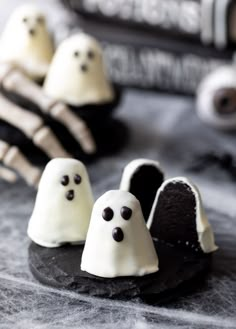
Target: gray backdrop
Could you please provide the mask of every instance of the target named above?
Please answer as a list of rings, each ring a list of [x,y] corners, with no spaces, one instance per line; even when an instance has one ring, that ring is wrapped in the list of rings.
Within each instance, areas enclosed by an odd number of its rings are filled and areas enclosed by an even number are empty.
[[[39,329],[72,328],[133,328],[138,329],[163,328],[236,328],[236,221],[235,184],[220,168],[214,167],[198,174],[186,172],[186,168],[196,154],[215,150],[221,153],[228,151],[236,156],[235,135],[215,131],[202,124],[196,116],[193,99],[149,92],[141,92],[129,89],[124,94],[122,103],[117,114],[129,126],[131,137],[125,149],[118,155],[100,160],[88,168],[96,197],[108,190],[118,187],[123,167],[132,159],[142,157],[158,159],[166,172],[167,177],[186,175],[194,181],[200,189],[207,212],[216,234],[216,241],[220,248],[214,255],[213,268],[205,286],[191,295],[163,307],[154,307],[143,305],[138,302],[119,302],[92,298],[57,289],[53,289],[40,285],[32,276],[28,268],[27,251],[29,240],[26,235],[27,223],[33,208],[35,192],[20,181],[14,186],[0,182],[0,328]],[[58,7],[56,1],[38,1],[48,12],[52,26],[56,26],[61,36],[65,31],[63,22],[69,20]],[[0,0],[0,25],[4,23],[8,14],[15,5],[24,1]]]

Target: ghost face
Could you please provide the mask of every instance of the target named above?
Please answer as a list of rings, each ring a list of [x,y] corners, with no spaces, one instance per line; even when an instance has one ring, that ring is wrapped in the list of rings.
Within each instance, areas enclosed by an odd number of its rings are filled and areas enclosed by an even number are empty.
[[[120,226],[114,227],[111,231],[112,238],[117,242],[122,242],[124,238],[124,226],[126,226],[121,224],[123,223],[119,223]],[[126,206],[122,206],[120,210],[120,215],[122,219],[127,221],[128,220],[131,218],[132,214],[132,209]],[[114,215],[112,208],[108,207],[107,207],[103,210],[102,215],[103,220],[107,221],[111,221],[113,219]],[[121,228],[122,226],[123,228],[123,229]]]
[[[81,269],[95,275],[103,277],[131,276],[141,276],[158,270],[158,260],[150,234],[146,227],[139,202],[133,195],[128,192],[122,191],[109,191],[97,200],[93,209],[90,225],[84,250],[82,260]]]
[[[78,173],[73,176],[75,177],[71,177],[68,175],[64,175],[61,177],[61,181],[60,181],[63,186],[67,186],[72,184],[70,184],[70,179],[72,179],[72,182],[77,185],[81,184],[82,180],[81,176]],[[67,191],[66,190],[65,197],[68,201],[72,201],[75,197],[75,189],[71,189]]]
[[[40,182],[34,210],[31,218],[29,224],[28,234],[32,240],[40,245],[48,247],[56,247],[66,242],[75,243],[85,240],[90,219],[93,203],[93,198],[88,176],[85,168],[82,163],[74,159],[53,159],[46,167]]]
[[[23,9],[18,12],[17,11],[13,17],[12,15],[12,23],[10,24],[14,25],[19,28],[19,33],[23,33],[21,34],[24,35],[28,38],[32,38],[32,41],[34,36],[37,36],[37,34],[42,34],[45,30],[45,17],[39,12],[31,8],[28,8],[24,10]]]
[[[44,85],[44,90],[48,95],[74,106],[106,102],[113,100],[113,91],[107,79],[104,69],[101,48],[95,39],[85,34],[79,34],[71,37],[63,42],[59,47],[54,57]]]
[[[90,44],[87,42],[88,43],[84,43],[84,45],[81,50],[81,44],[80,47],[74,47],[73,56],[77,67],[77,63],[79,72],[85,75],[87,71],[88,72],[95,71],[96,67],[96,61],[98,62],[99,60],[101,66],[101,54],[101,53],[95,45],[96,44]]]
[[[0,39],[0,60],[10,62],[23,67],[27,72],[27,68],[33,70],[37,73],[37,71],[43,70],[43,67],[48,66],[53,56],[53,45],[47,29],[44,15],[38,8],[33,5],[23,5],[15,10],[8,21]],[[44,76],[47,70],[45,69]]]
[[[48,194],[53,194],[55,198],[62,199],[65,205],[71,206],[72,201],[76,203],[76,198],[81,198],[82,188],[88,181],[88,179],[85,167],[79,161],[71,159],[54,159],[48,164],[42,177],[39,187],[39,192],[42,188]]]

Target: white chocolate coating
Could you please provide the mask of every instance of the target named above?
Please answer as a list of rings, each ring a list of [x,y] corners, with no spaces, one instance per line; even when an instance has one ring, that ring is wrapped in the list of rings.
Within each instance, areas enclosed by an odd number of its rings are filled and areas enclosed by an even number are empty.
[[[120,185],[120,189],[125,191],[129,191],[130,189],[130,185],[132,176],[133,176],[138,169],[144,165],[149,165],[157,168],[157,170],[164,174],[162,170],[158,161],[156,161],[148,159],[140,158],[141,159],[136,159],[132,161],[125,167],[123,172],[121,181]]]
[[[44,86],[45,93],[57,100],[59,100],[71,105],[78,106],[89,104],[98,104],[110,102],[114,99],[114,92],[106,76],[104,68],[101,48],[96,40],[88,35],[81,33],[70,37],[60,44],[56,52],[46,78]]]
[[[236,114],[227,115],[227,117],[219,115],[216,110],[213,101],[216,91],[222,88],[236,88],[236,68],[233,66],[225,66],[217,69],[211,73],[203,80],[199,86],[197,93],[196,106],[197,112],[200,118],[206,123],[214,127],[222,129],[236,129]]]
[[[116,190],[107,192],[96,201],[92,213],[91,220],[85,245],[82,257],[81,269],[99,277],[110,278],[122,276],[141,276],[158,271],[158,260],[151,236],[146,226],[142,213],[139,201],[131,194],[125,191]],[[114,228],[119,228],[123,231],[124,237],[122,241],[118,242],[113,238],[113,232]],[[121,211],[122,207],[129,207],[132,211],[132,216],[126,221],[121,215]],[[109,221],[104,220],[102,215],[105,208],[111,207],[113,214],[113,218]]]
[[[209,223],[203,207],[201,198],[200,193],[195,185],[190,182],[187,178],[183,177],[175,177],[177,178],[172,178],[165,181],[160,188],[157,193],[153,206],[147,225],[150,230],[153,220],[154,214],[158,201],[158,199],[161,193],[169,183],[173,183],[178,182],[185,184],[189,186],[192,192],[195,197],[196,203],[196,230],[198,235],[198,239],[200,246],[204,253],[210,253],[218,249],[215,243],[213,230],[212,229],[210,223]]]
[[[15,10],[10,17],[0,38],[0,62],[7,62],[16,65],[25,71],[32,79],[42,79],[46,74],[53,55],[54,49],[53,44],[46,26],[45,18],[42,12],[35,5],[29,4],[24,4]]]
[[[88,175],[85,167],[80,161],[73,159],[68,159],[58,158],[52,160],[47,164],[40,181],[34,209],[28,225],[28,234],[32,241],[44,247],[57,247],[64,243],[78,243],[84,241],[86,237],[93,205],[93,198]],[[67,193],[72,190],[74,191],[74,197],[71,201],[67,199]],[[61,182],[63,176],[68,176],[69,180],[69,184],[63,185]],[[76,184],[74,180],[75,175],[80,175],[81,179],[81,184]]]

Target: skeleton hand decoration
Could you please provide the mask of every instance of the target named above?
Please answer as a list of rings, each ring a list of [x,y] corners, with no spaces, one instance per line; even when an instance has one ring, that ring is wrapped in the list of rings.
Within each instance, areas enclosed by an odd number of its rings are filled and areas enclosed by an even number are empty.
[[[0,166],[0,178],[8,182],[9,183],[14,183],[16,182],[18,178],[16,173],[10,169],[6,168],[2,166]]]
[[[46,95],[41,88],[27,77],[18,69],[6,64],[2,64],[0,68],[0,82],[4,89],[18,94],[28,99],[37,105],[41,110],[43,112],[53,117],[58,121],[62,123],[70,132],[81,146],[81,147],[85,153],[90,154],[94,153],[96,150],[96,145],[94,140],[89,129],[84,121],[72,112],[65,104],[56,101],[50,97]]]
[[[26,76],[23,72],[11,64],[0,63],[0,85],[4,90],[18,94],[31,101],[36,104],[43,113],[48,114],[64,125],[79,143],[84,152],[88,154],[93,154],[96,150],[96,145],[90,131],[85,122],[73,113],[65,104],[56,101],[50,97],[46,96],[40,87]],[[28,138],[50,158],[61,157],[71,157],[61,144],[49,127],[45,126],[42,118],[38,115],[32,112],[28,111],[13,103],[0,93],[0,120],[8,123],[15,128],[21,131]],[[26,181],[30,185],[36,186],[41,175],[41,171],[30,163],[16,145],[11,145],[0,139],[0,161],[9,168],[1,168],[0,173],[0,177],[7,181],[14,182],[18,178],[12,169],[18,172]]]
[[[15,170],[25,179],[28,184],[32,186],[37,187],[39,180],[41,176],[41,170],[32,165],[20,151],[17,146],[11,146],[4,141],[0,140],[0,161],[5,165],[11,169]],[[12,181],[12,182],[16,181],[16,177],[12,171],[5,168],[1,168],[0,176],[4,179],[8,181]]]
[[[50,158],[59,157],[66,157],[70,156],[58,141],[56,137],[51,130],[51,129],[44,125],[43,121],[40,117],[35,114],[25,110],[16,105],[12,103],[6,98],[2,95],[0,95],[0,119],[8,123],[22,131],[28,138],[32,139],[33,143],[44,151]]]

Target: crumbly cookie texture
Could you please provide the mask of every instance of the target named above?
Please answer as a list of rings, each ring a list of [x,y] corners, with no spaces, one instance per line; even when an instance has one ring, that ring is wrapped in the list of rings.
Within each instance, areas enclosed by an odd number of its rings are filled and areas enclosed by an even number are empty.
[[[147,226],[150,230],[152,236],[168,243],[182,247],[190,248],[194,251],[198,251],[200,249],[205,253],[211,253],[217,249],[214,239],[213,231],[203,208],[200,194],[196,186],[184,177],[176,177],[165,181],[158,191]]]

